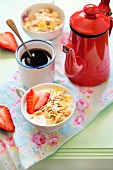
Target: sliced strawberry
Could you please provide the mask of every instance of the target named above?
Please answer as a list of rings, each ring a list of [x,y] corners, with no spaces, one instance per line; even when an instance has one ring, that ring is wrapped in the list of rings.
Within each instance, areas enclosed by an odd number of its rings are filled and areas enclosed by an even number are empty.
[[[0,35],[0,47],[6,49],[11,50],[11,51],[15,52],[18,46],[18,45],[14,36],[11,32],[5,32],[1,34]]]
[[[48,100],[50,97],[50,93],[48,92],[40,92],[39,95],[38,100],[36,104],[34,109],[36,110],[34,111],[37,111],[48,102]]]
[[[27,107],[27,111],[29,114],[33,114],[34,112],[34,108],[36,103],[38,99],[38,93],[37,93],[32,89],[27,93],[26,97]]]
[[[13,123],[9,109],[5,106],[0,106],[0,128],[7,131],[12,132],[15,130],[15,127]]]

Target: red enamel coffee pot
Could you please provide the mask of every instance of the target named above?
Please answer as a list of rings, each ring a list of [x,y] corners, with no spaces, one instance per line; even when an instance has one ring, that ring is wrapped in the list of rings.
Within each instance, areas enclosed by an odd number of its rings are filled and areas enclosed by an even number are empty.
[[[110,62],[109,49],[109,45],[108,38],[111,32],[113,25],[113,18],[109,15],[111,15],[111,11],[109,5],[109,1],[111,0],[101,0],[101,2],[98,7],[92,4],[89,4],[84,7],[83,10],[76,12],[71,16],[70,21],[70,29],[69,43],[63,46],[63,50],[66,54],[65,65],[65,72],[69,79],[74,83],[83,86],[95,86],[100,84],[108,79],[110,71]]]

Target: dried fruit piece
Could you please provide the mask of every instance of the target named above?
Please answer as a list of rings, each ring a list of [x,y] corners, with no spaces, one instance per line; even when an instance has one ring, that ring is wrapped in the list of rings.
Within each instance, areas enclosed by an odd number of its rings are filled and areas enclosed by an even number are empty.
[[[43,22],[39,22],[38,26],[39,30],[44,31],[47,29],[47,26],[45,21],[41,21]]]
[[[28,20],[31,21],[36,19],[36,16],[33,14],[28,16]]]
[[[53,21],[51,21],[50,24],[50,29],[54,30],[56,26],[55,22]]]
[[[38,11],[39,13],[43,13],[44,11],[44,9],[39,9]]]
[[[62,90],[60,89],[62,88],[59,87],[55,88],[56,93],[57,92]]]
[[[65,98],[67,102],[70,102],[72,99],[72,97],[70,96],[66,96]]]
[[[59,16],[58,12],[56,11],[52,13],[51,12],[51,16],[54,18],[58,18]]]
[[[49,13],[49,15],[52,11],[52,9],[48,8],[44,10],[46,11],[45,12]]]
[[[53,124],[53,119],[46,119],[46,124],[50,125]]]
[[[27,21],[24,26],[27,28],[29,28],[31,25],[32,24],[28,21]]]

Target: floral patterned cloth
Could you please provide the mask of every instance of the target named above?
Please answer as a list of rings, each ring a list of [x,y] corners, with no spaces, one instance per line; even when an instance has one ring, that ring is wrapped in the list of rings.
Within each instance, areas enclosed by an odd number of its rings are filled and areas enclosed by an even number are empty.
[[[62,51],[62,45],[66,43],[70,32],[65,30],[59,37],[52,42],[55,47],[57,52],[55,72],[55,83],[57,83],[67,87],[68,89],[72,91],[76,99],[76,108],[74,116],[72,117],[70,121],[66,123],[62,129],[52,133],[43,133],[26,121],[21,114],[20,109],[20,99],[17,95],[15,90],[17,86],[22,87],[20,76],[18,71],[10,78],[6,82],[0,86],[0,95],[1,93],[0,101],[0,105],[6,105],[10,110],[12,117],[14,123],[16,128],[14,133],[9,133],[0,129],[0,164],[1,170],[19,170],[26,169],[36,163],[42,160],[48,156],[52,154],[66,142],[74,136],[83,130],[100,112],[102,110],[106,107],[113,102],[113,67],[111,67],[111,71],[109,79],[101,85],[93,87],[82,87],[75,85],[69,81],[64,72],[64,65],[65,55]],[[111,58],[111,65],[113,65],[113,62]],[[38,163],[37,166],[38,169]]]

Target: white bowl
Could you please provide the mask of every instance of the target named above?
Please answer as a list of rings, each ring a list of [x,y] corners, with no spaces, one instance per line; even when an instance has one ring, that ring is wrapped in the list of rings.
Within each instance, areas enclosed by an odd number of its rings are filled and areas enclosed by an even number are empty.
[[[49,125],[45,123],[40,122],[40,120],[37,121],[33,119],[31,119],[32,114],[28,114],[26,110],[26,97],[27,93],[31,90],[30,89],[26,91],[25,91],[21,88],[17,88],[16,90],[19,97],[21,97],[21,110],[22,114],[27,121],[38,128],[40,130],[43,132],[52,132],[56,131],[61,128],[62,128],[65,123],[71,118],[75,110],[76,104],[75,99],[72,93],[65,87],[61,85],[53,83],[42,83],[44,84],[39,84],[35,86],[31,87],[36,91],[45,90],[55,89],[53,88],[58,88],[58,87],[62,89],[66,90],[66,95],[68,95],[72,97],[72,99],[69,104],[70,109],[71,111],[70,115],[65,119],[62,121],[56,124],[53,124]]]
[[[31,6],[30,6],[22,12],[21,17],[21,25],[25,32],[33,39],[51,40],[57,37],[61,33],[65,23],[65,15],[62,9],[57,6],[53,4],[47,3],[37,3],[39,4],[35,4]],[[50,32],[34,32],[28,29],[24,26],[24,20],[25,16],[29,14],[29,13],[33,13],[39,10],[40,9],[48,9],[46,8],[52,9],[53,12],[57,11],[59,15],[59,17],[62,21],[62,23],[57,29]]]

